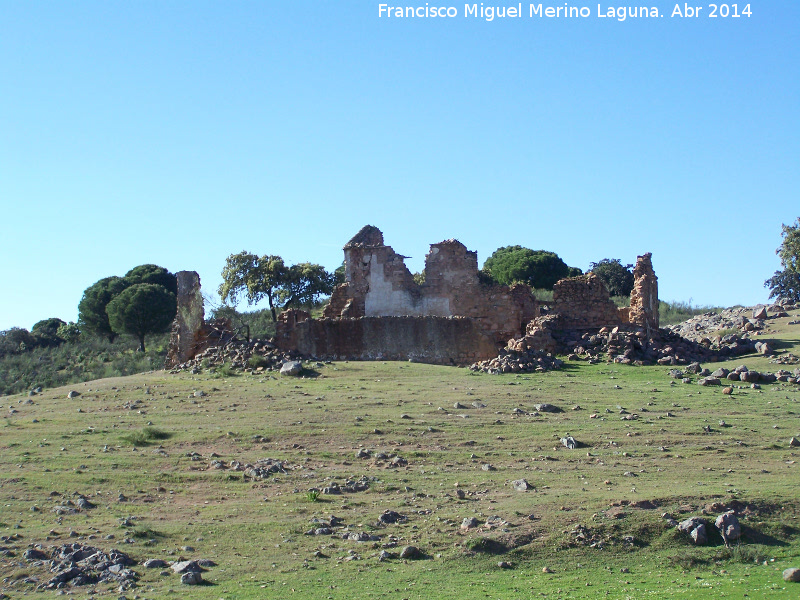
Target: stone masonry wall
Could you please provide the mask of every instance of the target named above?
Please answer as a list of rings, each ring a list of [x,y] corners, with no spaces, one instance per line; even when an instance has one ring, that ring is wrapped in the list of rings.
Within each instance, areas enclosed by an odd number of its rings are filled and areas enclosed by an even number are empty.
[[[561,316],[561,326],[567,329],[597,329],[607,326],[613,327],[622,324],[623,319],[619,310],[611,299],[603,281],[592,272],[578,277],[563,279],[556,283],[553,293],[553,312]]]
[[[193,271],[181,271],[176,274],[178,288],[176,316],[172,325],[170,341],[165,364],[168,369],[190,360],[207,348],[226,343],[234,337],[232,325],[229,319],[215,319],[208,322],[204,321],[204,301],[202,297],[199,274]]]
[[[383,243],[383,235],[376,227],[366,226],[344,246],[347,282],[337,287],[323,315],[328,318],[461,316],[476,319],[481,330],[491,333],[496,342],[504,342],[509,338],[522,333],[527,322],[536,316],[535,301],[528,286],[513,286],[487,285],[481,282],[478,275],[477,255],[455,239],[432,245],[426,257],[425,283],[418,285],[404,263],[405,258]]]
[[[651,252],[638,257],[634,270],[634,288],[631,295],[629,318],[631,323],[644,328],[650,338],[659,328],[659,307],[657,278],[652,266]]]
[[[177,304],[177,313],[172,327],[170,343],[166,362],[167,366],[171,367],[184,362],[194,356],[195,352],[196,335],[204,325],[204,304],[201,292],[200,279],[198,273],[193,271],[181,271],[176,274],[178,287]]]
[[[436,316],[414,317],[405,316],[311,319],[305,311],[288,310],[281,314],[277,327],[275,342],[278,347],[295,349],[303,354],[331,360],[413,360],[426,363],[449,365],[466,365],[476,361],[496,357],[498,349],[492,337],[479,329],[475,320],[461,317],[442,317]]]

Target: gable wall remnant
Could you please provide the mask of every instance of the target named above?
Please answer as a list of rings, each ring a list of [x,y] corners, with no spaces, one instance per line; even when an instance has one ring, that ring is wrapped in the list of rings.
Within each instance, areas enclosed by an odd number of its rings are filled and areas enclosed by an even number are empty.
[[[425,281],[419,285],[403,262],[405,258],[383,243],[383,234],[376,227],[366,226],[344,247],[347,282],[336,287],[324,315],[328,318],[394,317],[467,317],[477,320],[479,329],[490,333],[497,342],[505,342],[508,338],[522,333],[527,322],[536,316],[536,302],[529,288],[521,285],[511,287],[485,284],[479,279],[477,253],[469,251],[462,243],[452,239],[431,245],[425,261]]]

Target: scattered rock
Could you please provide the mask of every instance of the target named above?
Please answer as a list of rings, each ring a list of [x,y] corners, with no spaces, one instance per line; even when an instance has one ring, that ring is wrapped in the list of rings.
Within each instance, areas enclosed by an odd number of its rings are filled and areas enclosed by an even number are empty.
[[[512,487],[517,491],[526,491],[532,488],[528,482],[524,479],[520,479],[512,481]]]
[[[167,562],[161,559],[147,559],[143,564],[144,567],[149,569],[154,568],[165,568],[168,566]]]
[[[302,362],[298,361],[287,361],[281,366],[280,370],[280,374],[284,376],[296,376],[300,375],[303,369]]]
[[[181,584],[188,585],[199,585],[203,583],[203,580],[200,572],[194,571],[182,573],[180,580]]]
[[[800,583],[800,568],[788,568],[783,571],[783,577],[784,581],[789,582]]]
[[[463,519],[460,528],[463,530],[468,530],[473,529],[479,526],[479,521],[474,517],[468,517]]]
[[[180,561],[173,564],[171,567],[174,573],[202,572],[204,569],[199,565],[197,561],[191,560],[193,561]]]
[[[39,561],[46,560],[52,564],[52,570],[55,574],[51,579],[40,585],[41,589],[59,589],[65,585],[72,587],[102,583],[109,583],[126,588],[134,584],[139,575],[126,567],[134,564],[133,560],[124,553],[113,549],[107,552],[98,548],[77,543],[58,546],[42,547],[34,547],[35,552],[26,553],[25,558],[30,561]]]
[[[67,397],[68,399],[72,399],[77,397],[81,395],[78,391],[72,390],[68,392]]]
[[[707,541],[707,537],[706,530],[707,524],[706,520],[701,517],[692,517],[679,523],[677,527],[680,532],[689,534],[696,545],[704,545]]]
[[[407,517],[395,511],[390,510],[386,510],[380,515],[378,519],[379,523],[383,524],[404,523],[407,521]]]
[[[715,527],[719,530],[726,545],[729,541],[733,541],[737,539],[741,536],[741,528],[738,520],[733,511],[728,511],[717,518],[715,522]]]
[[[401,559],[408,559],[413,560],[417,559],[422,558],[423,554],[417,547],[413,546],[405,546],[401,551],[399,555]]]
[[[566,436],[560,440],[563,446],[569,449],[575,449],[582,445],[577,441],[576,441],[574,437],[570,436]]]

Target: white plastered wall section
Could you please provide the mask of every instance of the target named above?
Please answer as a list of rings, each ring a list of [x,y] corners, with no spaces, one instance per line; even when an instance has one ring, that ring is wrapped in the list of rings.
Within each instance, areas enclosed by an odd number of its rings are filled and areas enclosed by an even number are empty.
[[[369,289],[365,298],[365,315],[369,317],[390,316],[452,316],[449,299],[441,297],[422,297],[416,303],[414,298],[407,290],[395,289],[392,282],[384,277],[383,265],[378,262],[377,256],[373,254],[369,260],[369,273],[368,277]]]

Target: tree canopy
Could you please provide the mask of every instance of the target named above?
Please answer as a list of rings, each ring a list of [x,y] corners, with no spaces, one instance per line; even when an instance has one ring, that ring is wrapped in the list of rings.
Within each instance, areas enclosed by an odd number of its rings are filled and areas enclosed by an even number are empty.
[[[21,353],[36,347],[36,339],[27,329],[15,327],[6,330],[0,331],[0,357],[8,355]]]
[[[56,317],[52,318],[41,320],[34,324],[31,330],[31,334],[35,337],[38,346],[57,346],[64,341],[58,334],[59,328],[67,324],[62,320]]]
[[[110,302],[117,297],[125,290],[135,285],[144,284],[157,285],[177,296],[177,278],[165,268],[152,264],[144,264],[133,268],[127,272],[123,278],[115,276],[103,278],[85,290],[78,307],[79,311],[78,331],[100,336],[105,336],[111,343],[123,330],[115,330],[109,320],[107,309]]]
[[[327,272],[323,266],[306,262],[293,265],[288,268],[282,288],[279,292],[280,303],[285,307],[297,307],[310,305],[314,303],[322,296],[327,296],[332,293],[336,280],[335,274]]]
[[[223,282],[220,286],[218,292],[223,302],[231,302],[235,304],[242,294],[251,305],[266,298],[274,323],[277,319],[277,308],[290,307],[297,307],[313,303],[320,297],[331,293],[335,284],[335,276],[329,273],[320,265],[308,263],[287,266],[281,257],[276,255],[268,255],[258,256],[246,251],[227,257],[222,273]]]
[[[605,284],[611,296],[629,296],[633,289],[634,283],[633,264],[623,265],[620,259],[602,259],[601,261],[590,263],[590,271],[597,275]]]
[[[582,273],[580,269],[568,266],[556,253],[543,250],[536,251],[516,245],[498,248],[484,263],[483,270],[489,273],[494,280],[500,284],[509,285],[516,283],[525,283],[533,288],[550,289],[561,279],[576,276]]]
[[[106,308],[110,301],[127,287],[127,282],[121,277],[112,276],[101,279],[85,290],[82,298],[78,306],[79,312],[79,325],[82,330],[94,335],[107,337],[112,343],[119,333],[113,330],[109,320]]]
[[[113,331],[122,332],[136,336],[140,343],[139,351],[145,352],[145,335],[153,333],[161,333],[167,331],[176,314],[177,306],[176,296],[161,285],[149,283],[142,283],[128,287],[116,296],[108,303],[107,310],[110,323]]]
[[[776,271],[771,279],[766,280],[764,286],[770,288],[770,298],[786,299],[795,302],[800,302],[800,218],[798,218],[794,225],[782,225],[782,235],[783,240],[776,252],[780,259],[783,271]]]
[[[132,268],[124,277],[125,281],[128,286],[143,283],[148,283],[160,285],[177,296],[177,277],[164,268],[153,264],[145,264]]]

